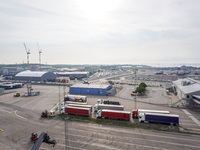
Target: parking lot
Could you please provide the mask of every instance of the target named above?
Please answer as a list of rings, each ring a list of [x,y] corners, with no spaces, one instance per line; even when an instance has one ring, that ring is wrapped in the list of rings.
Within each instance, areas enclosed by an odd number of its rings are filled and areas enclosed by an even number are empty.
[[[0,150],[9,149],[14,150],[29,149],[34,145],[30,140],[31,133],[36,131],[39,135],[42,132],[47,132],[50,136],[58,141],[56,147],[43,143],[40,149],[65,149],[65,142],[68,146],[68,149],[142,149],[199,149],[199,135],[178,134],[158,132],[145,130],[114,127],[93,124],[74,122],[67,122],[67,141],[65,141],[65,122],[56,118],[46,119],[48,118],[40,118],[41,112],[46,109],[49,110],[53,108],[58,102],[63,100],[64,94],[68,94],[69,88],[67,87],[52,85],[33,85],[32,88],[37,91],[40,91],[41,94],[37,96],[25,97],[21,96],[17,97],[12,96],[17,92],[20,92],[22,96],[27,90],[26,85],[23,88],[8,90],[4,92],[6,93],[0,96],[0,129],[3,129],[0,133]],[[88,104],[93,106],[97,103],[97,99],[100,99],[118,101],[123,105],[126,111],[131,111],[140,108],[146,109],[167,110],[174,114],[178,114],[180,117],[180,126],[190,129],[196,129],[200,130],[200,124],[198,124],[200,117],[199,113],[183,108],[173,108],[169,107],[171,100],[170,98],[166,96],[165,89],[161,87],[148,87],[148,95],[139,97],[138,95],[136,103],[134,98],[130,95],[135,86],[129,85],[116,85],[118,86],[122,86],[121,90],[114,96],[102,96],[88,95]],[[101,83],[105,81],[104,79],[98,79],[93,83]],[[161,136],[162,140],[158,141]],[[190,139],[186,138],[190,135]],[[175,138],[177,142],[173,142]],[[176,148],[172,146],[176,144]]]

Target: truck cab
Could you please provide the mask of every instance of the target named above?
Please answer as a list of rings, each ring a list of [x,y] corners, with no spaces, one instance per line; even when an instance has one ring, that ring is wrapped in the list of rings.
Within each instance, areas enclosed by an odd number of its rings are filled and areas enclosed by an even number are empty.
[[[49,113],[48,111],[48,116],[51,117],[55,117],[55,111],[50,111]]]
[[[103,100],[102,99],[98,99],[97,102],[98,104],[102,104],[103,102]]]
[[[144,113],[140,113],[138,116],[139,122],[144,122],[145,120],[145,114]]]
[[[96,114],[96,118],[101,118],[101,110],[98,110]]]
[[[132,110],[132,118],[137,118],[138,115],[138,111],[136,110]]]

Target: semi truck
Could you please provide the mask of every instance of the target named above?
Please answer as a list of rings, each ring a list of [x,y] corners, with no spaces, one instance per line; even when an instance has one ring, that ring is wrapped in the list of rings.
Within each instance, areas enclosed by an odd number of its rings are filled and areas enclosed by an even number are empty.
[[[117,105],[121,105],[120,102],[116,101],[112,101],[100,99],[98,99],[97,102],[99,104],[106,104]]]
[[[90,108],[90,112],[92,112],[92,106],[90,105],[84,105],[70,104],[66,104],[66,106],[77,107],[86,108]],[[62,107],[61,110],[61,114],[64,114],[65,112],[65,107]]]
[[[91,115],[91,109],[90,108],[76,107],[69,106],[65,106],[65,113],[75,115],[85,116],[90,117]]]
[[[64,101],[68,101],[81,102],[86,102],[87,100],[87,96],[77,95],[66,95],[65,94]]]
[[[165,114],[169,114],[170,112],[169,111],[155,110],[150,110],[142,109],[138,109],[136,110],[132,110],[132,117],[134,118],[138,118],[138,115],[142,113],[154,113]]]
[[[150,113],[143,113],[139,115],[139,122],[143,122],[148,123],[150,122],[155,123],[163,123],[170,124],[179,125],[179,115],[171,114],[166,114]]]
[[[123,111],[111,110],[101,109],[103,110],[99,110],[96,114],[96,117],[99,118],[108,118],[117,119],[126,120],[130,120],[131,114],[131,112],[127,111]]]
[[[114,105],[100,104],[95,104],[94,107],[94,111],[96,112],[101,109],[105,109],[114,110],[119,110],[123,111],[124,110],[124,106],[120,105]]]

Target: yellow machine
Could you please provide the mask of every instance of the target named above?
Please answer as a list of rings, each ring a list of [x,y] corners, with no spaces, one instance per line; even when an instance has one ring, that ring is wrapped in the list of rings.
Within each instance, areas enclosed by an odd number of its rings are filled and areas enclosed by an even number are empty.
[[[16,97],[20,97],[20,93],[18,92],[13,96]]]

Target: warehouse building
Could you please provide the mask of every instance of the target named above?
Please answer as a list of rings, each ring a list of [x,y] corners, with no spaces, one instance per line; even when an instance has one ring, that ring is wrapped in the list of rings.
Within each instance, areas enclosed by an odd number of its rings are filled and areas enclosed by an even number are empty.
[[[22,72],[21,72],[15,75],[15,80],[24,81],[42,81],[40,82],[50,81],[54,80],[55,82],[56,76],[53,72],[34,71],[24,71]]]
[[[56,72],[57,76],[60,77],[68,77],[72,80],[74,80],[76,77],[77,79],[88,78],[89,76],[89,72]]]
[[[197,81],[193,79],[189,78],[184,78],[186,79],[181,79],[174,81],[173,82],[172,89],[173,87],[174,94],[178,96],[178,98],[184,102],[184,104],[190,106],[192,104],[193,106],[195,102],[198,106],[199,104],[200,103],[196,100],[200,97],[197,96],[200,96],[200,82]]]
[[[72,86],[71,86],[69,91],[71,95],[72,94],[81,94],[96,95],[109,95],[106,93],[112,89],[112,85],[98,84],[76,84]]]

